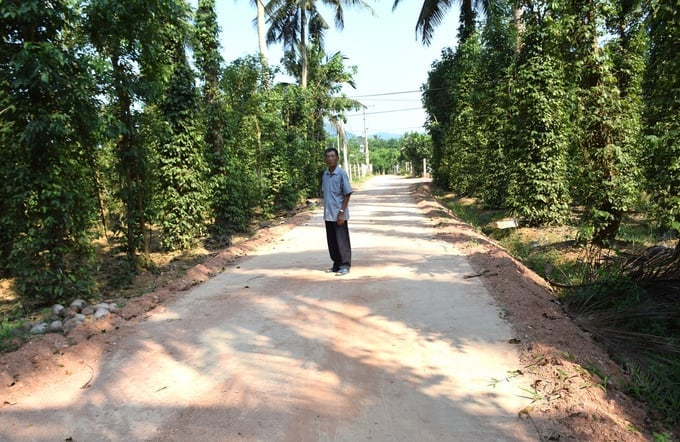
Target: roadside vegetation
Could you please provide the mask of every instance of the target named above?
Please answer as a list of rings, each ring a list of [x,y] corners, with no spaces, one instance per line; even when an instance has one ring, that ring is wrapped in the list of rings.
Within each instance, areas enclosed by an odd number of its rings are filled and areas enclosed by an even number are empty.
[[[626,388],[675,425],[680,420],[680,156],[680,73],[680,19],[677,2],[593,0],[583,2],[479,2],[473,10],[473,20],[460,22],[457,48],[445,49],[430,71],[423,95],[432,143],[431,171],[434,184],[454,197],[445,199],[459,217],[476,226],[553,284],[568,314],[599,341],[631,374],[631,383]]]
[[[623,219],[618,237],[607,247],[597,247],[580,239],[580,230],[577,224],[537,227],[519,226],[509,210],[492,209],[474,199],[440,191],[436,198],[461,220],[471,225],[496,242],[552,285],[557,298],[574,321],[593,336],[629,374],[630,383],[621,386],[623,390],[642,400],[666,422],[677,425],[680,412],[680,274],[680,264],[673,256],[675,239],[669,232],[654,226],[649,219],[638,213],[627,214]],[[572,219],[578,220],[576,211]]]

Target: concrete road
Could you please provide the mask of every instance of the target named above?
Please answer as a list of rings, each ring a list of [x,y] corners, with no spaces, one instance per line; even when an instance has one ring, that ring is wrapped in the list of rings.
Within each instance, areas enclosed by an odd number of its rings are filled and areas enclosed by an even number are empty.
[[[138,330],[95,367],[90,389],[80,389],[83,379],[68,379],[0,414],[0,439],[22,441],[99,440],[254,441],[529,441],[540,439],[517,413],[530,403],[514,378],[491,385],[520,367],[515,349],[508,342],[513,333],[478,278],[463,278],[473,271],[452,245],[433,238],[434,230],[410,196],[411,180],[395,177],[377,177],[362,185],[351,198],[350,230],[354,253],[351,274],[339,278],[323,271],[330,266],[320,210],[310,220],[223,273],[196,288],[137,326]]]

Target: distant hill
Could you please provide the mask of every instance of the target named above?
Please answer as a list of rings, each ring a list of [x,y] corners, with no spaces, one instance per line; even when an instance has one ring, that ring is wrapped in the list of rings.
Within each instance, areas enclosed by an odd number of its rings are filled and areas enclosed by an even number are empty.
[[[374,137],[385,140],[402,138],[403,134],[399,134],[384,132],[377,133],[368,133],[369,140]],[[347,139],[359,138],[363,138],[363,134],[357,134],[350,132],[346,132]],[[335,129],[327,128],[327,133],[332,137],[336,136]]]
[[[380,132],[380,133],[373,134],[370,136],[375,136],[381,139],[387,139],[385,140],[392,139],[396,139],[400,138],[404,135],[402,134],[396,134],[384,132]],[[369,140],[370,142],[370,138],[369,136]]]
[[[369,140],[374,137],[386,140],[394,139],[398,139],[402,137],[404,133],[399,134],[386,132],[380,132],[376,133],[368,133]],[[347,130],[346,135],[347,139],[358,138],[363,138],[363,133],[358,134],[348,131]],[[325,128],[328,134],[332,137],[336,136],[336,129],[329,125],[326,125]]]

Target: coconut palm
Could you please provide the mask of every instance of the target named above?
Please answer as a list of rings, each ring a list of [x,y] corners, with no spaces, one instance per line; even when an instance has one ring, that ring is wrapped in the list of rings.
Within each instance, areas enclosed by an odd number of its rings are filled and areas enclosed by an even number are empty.
[[[264,0],[253,0],[256,6],[257,12],[256,23],[257,27],[259,48],[261,58],[265,64],[267,60],[266,31],[265,26],[266,23],[265,18],[265,5]]]
[[[416,36],[420,35],[424,45],[429,46],[436,27],[440,25],[446,14],[453,4],[453,0],[424,0],[416,25]],[[462,29],[471,31],[474,27],[474,23],[477,11],[486,14],[489,9],[491,0],[460,0],[460,13]],[[393,11],[398,5],[401,0],[395,0],[393,6]],[[464,35],[461,35],[462,40],[472,32],[468,32]]]
[[[340,51],[330,55],[325,53],[319,42],[313,39],[306,49],[308,64],[308,85],[307,90],[314,104],[314,108],[311,114],[314,130],[318,130],[317,135],[322,138],[324,120],[332,122],[339,120],[345,120],[345,112],[351,110],[360,110],[365,106],[358,101],[347,97],[341,92],[344,86],[356,88],[354,77],[357,71],[357,66],[344,66],[347,59]],[[301,71],[301,62],[293,53],[288,52],[282,61],[286,70],[294,76],[299,76]]]
[[[266,6],[267,21],[270,25],[267,35],[267,44],[283,42],[285,51],[299,54],[301,67],[300,84],[302,88],[306,88],[308,75],[307,50],[308,40],[312,39],[323,47],[324,32],[330,27],[317,7],[318,3],[314,0],[271,0]],[[343,6],[359,7],[373,12],[372,8],[362,0],[322,0],[323,3],[334,10],[334,20],[336,29],[340,30],[344,29],[344,13]]]

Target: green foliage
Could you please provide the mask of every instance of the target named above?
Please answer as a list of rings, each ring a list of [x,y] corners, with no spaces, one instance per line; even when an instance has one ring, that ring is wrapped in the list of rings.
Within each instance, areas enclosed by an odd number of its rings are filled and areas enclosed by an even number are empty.
[[[477,139],[480,168],[483,172],[478,175],[479,184],[475,190],[474,195],[483,199],[487,204],[498,207],[503,205],[506,199],[510,178],[510,161],[508,157],[511,119],[509,97],[507,91],[510,80],[510,68],[513,58],[513,47],[512,16],[508,6],[499,2],[492,4],[481,36],[482,40],[479,74],[475,88],[475,117],[479,135]]]
[[[17,349],[21,341],[18,339],[20,323],[17,322],[13,323],[10,322],[8,317],[4,316],[0,325],[0,354],[13,351]]]
[[[362,0],[357,1],[339,0],[324,0],[320,1],[312,0],[305,3],[292,2],[285,0],[271,0],[266,4],[269,26],[266,37],[267,44],[276,43],[282,43],[285,51],[282,62],[288,73],[298,79],[302,89],[306,89],[313,81],[313,72],[318,66],[318,57],[315,61],[314,52],[319,51],[325,53],[323,45],[325,31],[330,27],[318,6],[322,3],[333,10],[337,29],[342,30],[344,26],[343,9],[345,5],[371,10],[370,6]]]
[[[488,205],[511,208],[522,221],[532,225],[564,223],[570,204],[583,205],[582,232],[589,232],[590,240],[600,244],[614,240],[622,217],[640,201],[639,195],[650,194],[654,200],[655,216],[664,227],[679,225],[678,213],[677,150],[677,94],[674,85],[678,70],[675,8],[658,2],[620,2],[605,0],[584,3],[528,3],[518,29],[507,4],[490,5],[478,47],[475,28],[461,29],[461,42],[455,50],[445,49],[430,71],[424,93],[432,151],[433,178],[437,185],[463,195],[481,197]],[[643,121],[640,113],[644,95],[647,139],[642,145]],[[651,57],[645,83],[641,83],[647,46]]]
[[[243,167],[235,157],[230,157],[219,174],[213,174],[210,179],[209,188],[212,196],[211,201],[216,221],[213,225],[213,232],[218,235],[227,235],[248,230],[259,200],[257,178],[254,173]]]
[[[577,203],[585,205],[583,220],[584,228],[592,232],[592,241],[600,245],[613,241],[624,213],[631,210],[639,192],[641,172],[637,158],[637,143],[640,137],[639,101],[634,80],[620,72],[619,78],[614,74],[617,70],[607,52],[600,49],[598,41],[602,32],[597,20],[591,17],[603,17],[605,3],[590,2],[585,6],[579,6],[564,11],[564,22],[569,25],[564,30],[565,40],[573,46],[577,56],[572,60],[570,69],[574,83],[575,107],[573,134],[572,158],[583,166],[572,173]],[[626,81],[628,89],[623,97],[618,80]],[[612,45],[625,43],[619,39],[615,39]]]
[[[449,48],[442,50],[442,58],[434,63],[429,73],[423,96],[423,104],[426,110],[427,116],[426,124],[432,140],[432,176],[435,184],[439,187],[449,189],[449,164],[451,160],[447,154],[447,145],[448,123],[453,112],[451,104],[454,100],[452,90],[456,85],[454,52]]]
[[[520,57],[515,68],[515,78],[512,86],[513,130],[512,144],[508,150],[509,158],[512,158],[511,181],[508,191],[507,203],[518,218],[528,225],[540,225],[559,224],[565,221],[569,208],[568,203],[570,199],[566,174],[567,162],[567,141],[563,130],[568,117],[565,111],[566,102],[560,65],[550,54],[541,53],[540,31],[535,35],[527,35],[527,49]]]
[[[271,86],[274,72],[262,66],[258,58],[249,57],[237,60],[226,67],[221,84],[228,109],[224,123],[224,149],[215,152],[211,158],[211,178],[216,231],[233,232],[236,226],[229,226],[232,221],[244,228],[252,214],[258,212],[268,216],[278,212],[292,210],[309,195],[314,194],[318,188],[317,176],[321,166],[323,148],[326,144],[326,135],[323,129],[323,119],[343,107],[342,100],[336,101],[326,98],[339,88],[337,81],[345,79],[339,66],[341,59],[333,58],[328,61],[332,66],[319,66],[311,72],[309,89],[288,85]],[[319,78],[320,72],[327,72],[330,77]],[[226,195],[233,195],[235,199],[230,201]],[[226,185],[236,187],[226,190]]]
[[[204,159],[204,148],[202,136],[195,127],[197,103],[197,96],[194,85],[194,77],[182,48],[176,51],[176,66],[161,108],[164,118],[169,124],[169,134],[162,140],[158,150],[158,215],[163,236],[161,243],[164,248],[170,250],[185,250],[196,244],[206,231],[206,219],[208,212],[208,196],[206,192],[207,166]]]
[[[165,249],[172,250],[176,249],[183,250],[195,245],[199,238],[203,236],[206,231],[207,199],[205,180],[206,165],[201,155],[200,135],[190,127],[184,133],[174,134],[169,142],[159,147],[159,180],[160,190],[158,194],[158,214],[163,235],[162,244]]]
[[[673,440],[673,438],[672,434],[667,433],[663,432],[665,433],[653,433],[654,442],[669,442]]]
[[[427,171],[423,169],[423,160],[429,160],[431,157],[431,145],[429,135],[416,133],[415,132],[405,134],[400,140],[401,159],[412,164],[414,176],[423,176]]]
[[[92,254],[91,235],[96,209],[93,173],[90,166],[94,157],[97,104],[94,98],[96,91],[91,78],[92,61],[80,51],[75,36],[79,22],[69,2],[56,2],[51,8],[42,8],[39,1],[3,3],[3,40],[1,48],[0,82],[2,101],[0,144],[5,161],[0,166],[0,198],[1,202],[0,226],[4,227],[0,261],[10,276],[14,276],[16,289],[32,304],[41,304],[93,293],[95,289],[90,266]]]
[[[476,228],[481,230],[486,223],[485,223],[483,218],[479,216],[480,210],[472,204],[466,204],[458,200],[447,200],[445,203],[446,207],[458,218],[464,222]]]
[[[677,13],[677,2],[651,1],[648,22],[650,43],[648,68],[645,79],[645,112],[646,132],[648,139],[648,175],[650,182],[650,190],[654,204],[653,212],[661,225],[677,229],[680,218],[680,121],[677,117],[680,113],[680,41],[680,17]]]
[[[218,200],[223,204],[230,204],[234,207],[215,206],[217,227],[220,231],[234,231],[233,227],[225,224],[229,222],[229,218],[222,218],[222,214],[232,213],[240,208],[242,212],[233,219],[242,220],[249,217],[257,209],[262,213],[266,213],[272,208],[271,199],[266,179],[269,172],[272,156],[284,153],[280,149],[283,137],[282,132],[283,123],[279,117],[282,105],[281,99],[276,100],[278,92],[269,87],[274,72],[264,71],[259,59],[252,56],[232,62],[225,70],[222,85],[230,110],[225,127],[230,133],[225,134],[225,148],[218,158],[218,164],[224,164],[224,170],[214,168],[213,175],[226,173],[247,180],[237,185],[230,177],[226,180],[218,178],[212,181],[218,183],[230,182],[236,189],[227,191],[244,199],[228,201],[221,194]],[[246,207],[243,203],[252,203],[251,207]],[[255,200],[250,199],[255,194]]]
[[[277,211],[288,211],[295,207],[309,195],[317,193],[318,187],[317,178],[319,174],[323,150],[326,145],[325,135],[320,135],[315,127],[307,122],[300,125],[298,129],[290,132],[280,138],[286,140],[285,145],[281,146],[272,140],[271,146],[277,151],[270,150],[269,164],[273,166],[269,171],[269,178],[275,181],[279,191],[275,194],[271,194],[272,207]],[[276,164],[285,165],[285,173],[276,170]],[[321,137],[320,141],[317,137]]]
[[[476,123],[475,98],[475,86],[479,73],[481,50],[481,41],[478,33],[471,33],[454,52],[447,50],[443,51],[443,60],[434,64],[429,76],[427,87],[424,94],[424,104],[430,115],[428,124],[432,142],[432,172],[435,182],[462,195],[469,195],[477,188],[482,176],[480,168],[482,157],[477,150],[480,137],[479,127]]]
[[[251,220],[259,204],[262,191],[262,167],[263,133],[259,121],[267,128],[270,120],[276,124],[275,110],[267,106],[266,98],[269,91],[266,86],[274,72],[263,71],[258,60],[253,57],[247,57],[233,62],[224,68],[219,85],[221,93],[214,102],[209,101],[205,95],[203,99],[205,125],[210,142],[208,155],[210,204],[213,220],[212,232],[218,235],[231,234],[248,229]]]
[[[451,73],[455,85],[450,89],[451,99],[450,105],[451,117],[447,123],[448,129],[447,133],[445,155],[447,159],[449,188],[460,195],[471,195],[478,186],[481,176],[480,163],[481,157],[477,151],[480,134],[475,119],[475,86],[479,73],[481,51],[480,40],[478,33],[473,33],[459,45],[453,60],[455,70]]]
[[[268,168],[264,183],[267,190],[266,197],[270,204],[266,212],[270,214],[282,210],[286,211],[291,210],[296,207],[299,195],[296,190],[295,185],[295,177],[290,173],[292,172],[287,165],[287,157],[277,155],[269,158],[270,169]]]
[[[318,193],[318,183],[316,179],[322,167],[323,151],[328,144],[328,135],[325,129],[325,121],[344,121],[344,113],[350,110],[358,110],[362,108],[362,104],[355,100],[348,98],[342,91],[345,86],[355,87],[354,76],[358,70],[356,66],[345,66],[346,58],[340,51],[328,56],[324,51],[321,42],[315,40],[313,45],[307,48],[308,72],[308,86],[304,93],[305,107],[309,107],[311,111],[308,127],[303,139],[295,142],[306,148],[294,148],[289,153],[293,166],[293,187],[298,189],[302,192],[297,196],[298,200]],[[293,198],[289,198],[289,204],[293,202]]]
[[[198,76],[203,82],[200,99],[198,104],[199,110],[195,117],[203,128],[206,147],[206,157],[213,165],[213,170],[220,170],[224,157],[224,146],[226,117],[228,110],[220,84],[224,69],[222,57],[219,52],[219,32],[214,0],[200,0],[198,6],[195,18],[195,27],[193,35],[195,63],[198,71]]]
[[[106,90],[111,106],[112,119],[110,135],[116,144],[116,170],[119,175],[121,184],[117,195],[123,206],[123,225],[124,245],[128,260],[137,268],[139,261],[138,251],[142,251],[142,266],[150,265],[149,219],[153,216],[152,198],[154,181],[148,178],[153,176],[150,167],[153,159],[149,141],[159,137],[152,132],[159,125],[143,126],[154,119],[144,116],[145,110],[152,108],[161,97],[173,72],[173,52],[170,48],[171,42],[182,42],[189,38],[188,11],[186,3],[180,0],[134,0],[122,2],[107,0],[95,0],[87,3],[85,10],[87,21],[87,37],[102,58],[108,61],[109,76]]]
[[[382,174],[395,173],[396,168],[399,164],[403,154],[400,149],[400,145],[403,141],[404,137],[397,139],[390,139],[386,140],[373,136],[375,137],[369,138],[370,160],[374,174]],[[360,162],[359,158],[363,157],[359,151],[359,142],[355,138],[350,144],[350,156],[355,159],[354,163]],[[429,158],[429,152],[425,155]]]
[[[197,9],[195,15],[195,26],[193,36],[193,42],[194,56],[199,72],[199,77],[204,81],[204,96],[207,102],[214,101],[218,92],[218,85],[223,67],[223,60],[219,51],[220,47],[219,40],[219,26],[217,22],[217,17],[215,9],[215,0],[199,0]]]
[[[341,92],[344,85],[355,87],[354,76],[357,72],[357,66],[345,66],[346,58],[340,51],[328,56],[317,43],[308,49],[309,69],[309,88],[313,89],[312,98],[315,102],[315,119],[341,117],[343,113],[349,110],[359,110],[363,107],[360,102],[350,99]]]

